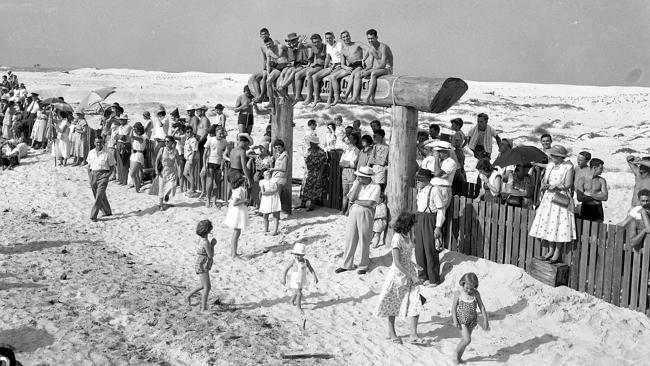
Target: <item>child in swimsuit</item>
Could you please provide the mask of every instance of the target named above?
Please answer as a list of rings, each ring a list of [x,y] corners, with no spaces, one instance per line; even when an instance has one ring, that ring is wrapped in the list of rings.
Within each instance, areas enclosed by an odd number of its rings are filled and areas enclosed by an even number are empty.
[[[200,286],[189,293],[187,297],[188,304],[191,306],[198,305],[199,303],[193,304],[191,301],[192,296],[203,290],[202,299],[202,310],[204,311],[208,309],[207,304],[208,297],[211,287],[209,272],[213,264],[214,250],[216,243],[216,239],[208,240],[208,236],[213,228],[211,221],[206,219],[199,222],[197,226],[196,232],[199,237],[197,251],[197,256],[195,264],[195,272],[200,276]]]
[[[477,326],[477,305],[481,312],[483,317],[483,328],[489,331],[488,316],[477,288],[479,283],[476,274],[470,272],[463,275],[460,280],[461,291],[457,292],[454,297],[452,307],[452,318],[454,326],[460,328],[462,338],[455,351],[455,359],[458,363],[462,363],[461,359],[466,347],[470,344],[472,331]]]
[[[303,330],[305,327],[306,319],[304,315],[304,312],[301,307],[302,293],[302,289],[306,287],[307,283],[307,270],[314,276],[314,282],[318,284],[318,279],[313,268],[310,263],[305,257],[305,245],[300,243],[296,243],[291,253],[293,258],[283,272],[282,283],[283,285],[287,285],[287,275],[291,269],[288,285],[294,292],[290,300],[291,305],[295,305],[299,311]]]

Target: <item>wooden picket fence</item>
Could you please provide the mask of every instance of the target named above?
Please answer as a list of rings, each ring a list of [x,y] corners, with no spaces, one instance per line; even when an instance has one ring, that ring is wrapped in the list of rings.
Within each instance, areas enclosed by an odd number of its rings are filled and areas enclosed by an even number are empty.
[[[576,219],[577,239],[571,243],[564,246],[562,256],[564,263],[569,265],[569,273],[568,286],[578,291],[584,292],[616,305],[645,313],[650,316],[648,300],[648,276],[650,268],[650,238],[646,238],[642,249],[636,251],[626,246],[626,228],[613,225]],[[470,197],[454,196],[448,211],[444,234],[446,247],[451,250],[505,264],[511,264],[526,269],[533,257],[542,255],[542,242],[528,235],[535,216],[535,211],[495,203],[477,202]]]

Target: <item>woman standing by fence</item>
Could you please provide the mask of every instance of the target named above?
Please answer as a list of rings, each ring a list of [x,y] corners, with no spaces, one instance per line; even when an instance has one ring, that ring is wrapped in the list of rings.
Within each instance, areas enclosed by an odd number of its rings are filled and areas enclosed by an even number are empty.
[[[529,235],[549,242],[549,250],[544,259],[554,263],[560,262],[561,243],[571,242],[576,239],[576,231],[574,213],[574,204],[570,190],[573,185],[574,168],[572,164],[564,159],[567,157],[567,149],[560,145],[555,145],[549,150],[550,161],[546,168],[541,187],[544,192],[541,202],[530,229]]]

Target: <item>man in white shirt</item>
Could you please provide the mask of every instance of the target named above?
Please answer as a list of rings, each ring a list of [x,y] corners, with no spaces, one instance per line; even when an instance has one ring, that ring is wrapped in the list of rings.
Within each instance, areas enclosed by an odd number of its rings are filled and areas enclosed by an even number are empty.
[[[342,170],[341,174],[342,186],[342,206],[341,210],[344,215],[348,215],[348,199],[347,195],[350,191],[355,179],[355,174],[359,154],[359,150],[356,146],[358,142],[358,139],[356,135],[351,135],[346,138],[346,147],[339,161],[339,165]]]
[[[108,216],[112,215],[111,208],[106,195],[106,190],[111,173],[115,170],[116,161],[114,155],[104,148],[104,140],[100,137],[95,138],[95,149],[90,151],[87,158],[88,165],[88,171],[91,189],[95,198],[95,202],[91,210],[90,220],[96,222],[99,211],[102,211],[104,216]]]
[[[307,100],[313,99],[313,105],[315,106],[322,101],[320,97],[321,89],[321,84],[322,79],[334,72],[338,71],[341,67],[341,52],[343,48],[343,44],[341,42],[337,42],[333,33],[331,32],[326,32],[325,36],[326,56],[324,68],[312,76],[313,90],[313,98],[309,98]],[[305,104],[308,104],[306,100]]]
[[[154,152],[154,160],[158,155],[159,150],[165,146],[165,139],[169,126],[169,122],[166,116],[166,111],[164,107],[160,104],[156,112],[156,116],[153,122],[152,136],[155,143]]]
[[[415,177],[417,182],[418,193],[416,202],[417,204],[417,219],[414,227],[415,243],[415,252],[416,262],[421,269],[418,272],[418,276],[425,286],[434,286],[440,283],[440,266],[438,252],[441,249],[442,229],[445,219],[445,212],[451,198],[450,190],[438,190],[431,182],[435,178],[433,174],[430,170],[422,168],[418,170]]]
[[[368,267],[370,262],[369,255],[369,249],[373,234],[372,230],[374,222],[374,214],[375,206],[380,202],[381,190],[379,185],[372,182],[372,178],[374,171],[368,165],[360,168],[355,174],[357,178],[348,194],[348,198],[351,204],[346,230],[346,235],[345,239],[346,245],[343,266],[336,269],[334,273],[339,273],[352,270],[354,269],[354,260],[357,244],[361,243],[361,259],[358,266],[358,274],[362,275],[367,273]]]
[[[186,126],[185,131],[187,137],[184,146],[184,155],[186,162],[183,173],[184,177],[187,179],[189,187],[187,192],[187,196],[196,194],[196,188],[195,180],[196,172],[199,168],[199,161],[200,157],[198,151],[198,141],[195,136],[192,126]]]

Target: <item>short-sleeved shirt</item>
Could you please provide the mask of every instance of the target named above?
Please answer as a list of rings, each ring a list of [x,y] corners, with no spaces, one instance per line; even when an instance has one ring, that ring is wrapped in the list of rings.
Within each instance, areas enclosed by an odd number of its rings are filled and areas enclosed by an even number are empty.
[[[87,159],[88,164],[89,162],[89,169],[93,171],[104,170],[110,170],[111,166],[115,166],[116,162],[113,154],[109,153],[106,149],[102,149],[99,153],[95,148],[89,152]]]
[[[197,152],[198,150],[198,143],[197,139],[193,136],[192,136],[185,141],[184,150],[184,155],[185,159],[189,162],[189,160],[193,158],[192,154]]]
[[[435,177],[431,179],[431,184],[435,186],[451,186],[453,182],[454,176],[458,166],[455,161],[451,158],[446,158],[441,163],[440,170],[441,170],[448,174],[446,178],[440,177]]]
[[[366,200],[375,201],[376,203],[380,203],[381,189],[379,185],[375,183],[370,183],[361,187],[357,196],[357,200]],[[355,181],[354,185],[359,184],[359,181]],[[353,184],[352,191],[355,189]]]

